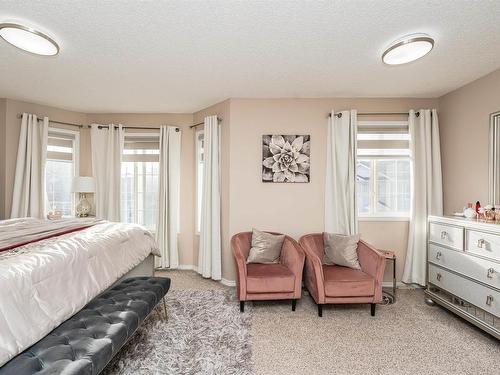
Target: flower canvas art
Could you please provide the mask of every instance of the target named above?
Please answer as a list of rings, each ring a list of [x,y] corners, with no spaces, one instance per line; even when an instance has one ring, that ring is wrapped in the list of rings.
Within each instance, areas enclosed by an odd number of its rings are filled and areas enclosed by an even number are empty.
[[[262,140],[262,182],[288,183],[306,183],[310,181],[310,135],[263,135]]]

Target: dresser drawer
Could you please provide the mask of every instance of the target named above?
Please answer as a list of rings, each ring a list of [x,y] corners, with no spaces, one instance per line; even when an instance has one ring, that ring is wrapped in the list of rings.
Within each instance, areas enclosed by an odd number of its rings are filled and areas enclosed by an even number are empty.
[[[463,250],[464,229],[460,227],[449,226],[449,225],[431,222],[429,225],[429,237],[430,241],[450,247],[459,250]]]
[[[448,271],[431,264],[429,264],[429,282],[457,296],[498,317],[500,317],[500,292],[494,290]]]
[[[495,260],[500,261],[500,236],[495,234],[488,233],[472,230],[467,230],[466,241],[466,252],[472,253],[486,257]]]
[[[458,251],[440,247],[432,244],[429,244],[429,262],[434,263],[482,282],[496,288],[500,289],[500,264],[484,259],[477,258]]]

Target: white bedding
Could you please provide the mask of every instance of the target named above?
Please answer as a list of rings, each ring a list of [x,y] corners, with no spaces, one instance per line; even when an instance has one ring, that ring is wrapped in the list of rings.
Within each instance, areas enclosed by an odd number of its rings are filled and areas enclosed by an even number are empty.
[[[89,301],[146,258],[151,253],[159,256],[156,242],[150,233],[142,227],[137,225],[99,221],[89,228],[28,244],[6,251],[0,252],[0,366],[45,336],[52,330],[84,307]],[[20,230],[28,230],[27,236],[37,231],[36,226],[46,225],[46,221],[41,222],[33,219],[32,228],[28,229],[26,219],[22,219],[26,225]],[[10,220],[2,227],[0,221],[0,240],[7,237],[4,229],[8,227],[13,235],[12,225],[15,221]],[[67,227],[75,226],[74,219]],[[59,229],[65,225],[59,223]]]

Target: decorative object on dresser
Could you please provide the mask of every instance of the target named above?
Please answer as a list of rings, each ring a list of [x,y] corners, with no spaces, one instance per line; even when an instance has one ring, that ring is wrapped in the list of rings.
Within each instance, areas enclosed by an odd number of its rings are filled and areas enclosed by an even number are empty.
[[[310,181],[310,135],[262,135],[262,181],[265,182],[297,183],[301,182],[306,183]]]
[[[437,303],[479,327],[500,340],[500,225],[489,221],[449,217],[429,216],[428,254],[428,281],[426,293],[428,304]]]
[[[80,194],[80,198],[79,202],[76,207],[75,212],[77,217],[86,217],[90,214],[92,206],[86,198],[86,193],[95,193],[95,182],[93,177],[87,177],[77,176],[73,180],[72,192]]]

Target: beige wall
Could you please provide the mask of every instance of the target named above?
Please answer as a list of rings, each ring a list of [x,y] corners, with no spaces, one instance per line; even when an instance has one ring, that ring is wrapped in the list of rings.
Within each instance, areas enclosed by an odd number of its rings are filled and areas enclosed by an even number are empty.
[[[69,111],[47,106],[24,102],[9,99],[5,99],[5,130],[4,138],[0,138],[4,143],[5,157],[1,159],[2,166],[0,170],[4,169],[3,184],[3,193],[1,199],[4,203],[0,207],[3,205],[3,209],[0,213],[0,219],[10,217],[11,204],[14,180],[18,144],[20,129],[20,120],[17,115],[24,112],[35,114],[42,117],[47,116],[51,119],[66,122],[81,124],[86,124],[86,114]],[[75,127],[69,127],[55,124],[51,124],[51,126],[63,127],[75,130]]]
[[[478,199],[487,202],[488,154],[487,150],[489,114],[500,109],[500,69],[438,99],[388,98],[262,99],[235,99],[227,100],[192,114],[86,114],[7,99],[0,99],[0,179],[5,182],[0,187],[0,218],[9,217],[20,123],[17,113],[28,112],[62,121],[87,124],[94,122],[106,124],[111,123],[153,127],[162,124],[176,125],[182,128],[182,155],[180,261],[182,265],[197,266],[198,252],[198,240],[195,230],[195,131],[187,126],[202,121],[205,116],[216,115],[222,118],[222,207],[223,279],[234,280],[234,267],[229,244],[232,234],[255,227],[285,232],[297,238],[304,233],[323,230],[323,201],[327,115],[331,109],[338,110],[356,108],[360,112],[396,112],[422,108],[439,108],[443,168],[445,212],[450,213],[461,208],[465,202]],[[310,134],[312,146],[311,155],[311,182],[307,184],[265,184],[261,182],[260,168],[261,150],[260,144],[262,134]],[[398,255],[398,278],[400,280],[404,262],[408,229],[408,222],[360,222],[360,231],[364,239],[379,248],[395,250]],[[80,174],[91,175],[89,129],[81,129]]]
[[[443,177],[444,201],[444,209],[446,214],[461,211],[466,202],[474,202],[478,200],[484,205],[488,203],[488,159],[489,115],[493,112],[500,111],[500,69],[443,96],[439,99],[440,114],[439,112]]]
[[[222,251],[222,277],[226,280],[234,281],[233,264],[233,260],[230,247],[230,237],[229,224],[230,216],[229,207],[230,203],[229,196],[230,177],[229,173],[230,161],[230,100],[226,100],[194,113],[194,123],[202,123],[205,116],[216,115],[222,120],[220,124],[221,128],[221,223]],[[195,232],[195,244],[193,251],[195,261],[194,265],[198,265],[198,254],[199,236]],[[192,168],[195,169],[195,162],[193,158]],[[193,141],[195,136],[193,131]]]
[[[6,185],[5,181],[6,157],[6,99],[0,99],[0,219],[6,218],[5,214],[5,193]]]
[[[180,221],[179,248],[179,262],[183,265],[187,264],[189,265],[194,264],[195,260],[193,256],[194,240],[194,229],[195,225],[194,220],[195,201],[194,180],[195,176],[194,165],[194,154],[195,156],[193,130],[188,127],[193,124],[193,114],[138,114],[87,114],[87,120],[89,124],[96,123],[101,124],[120,123],[124,125],[143,127],[158,127],[161,125],[170,125],[177,126],[182,130],[181,153],[181,182]],[[91,174],[91,159],[90,154],[84,156],[90,167],[89,174]]]
[[[413,108],[437,108],[438,100],[416,99],[360,99],[337,98],[335,99],[231,99],[230,104],[231,121],[230,144],[229,235],[249,230],[253,227],[286,233],[298,239],[302,234],[323,231],[324,225],[324,198],[327,116],[332,109],[339,110],[355,108],[360,112],[403,112]],[[261,182],[261,137],[265,134],[311,134],[311,182],[303,184],[277,184]],[[399,267],[398,272],[400,279],[406,251],[407,231],[407,222],[363,222],[360,226],[361,236],[376,247],[396,251],[399,256],[398,263]],[[234,279],[234,269],[231,263],[231,270],[224,269],[227,278]]]

